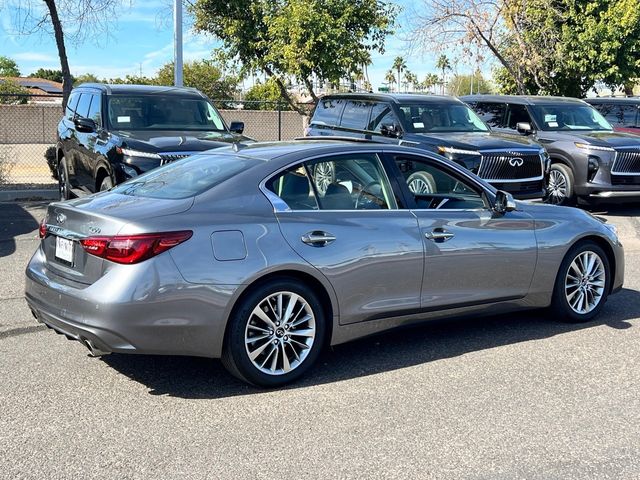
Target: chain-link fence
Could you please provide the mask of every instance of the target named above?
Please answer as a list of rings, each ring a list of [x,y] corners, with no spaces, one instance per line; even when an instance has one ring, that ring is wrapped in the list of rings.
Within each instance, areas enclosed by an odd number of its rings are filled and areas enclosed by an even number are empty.
[[[53,177],[51,166],[55,166],[55,149],[57,126],[62,116],[61,97],[50,95],[13,95],[3,94],[0,100],[0,190],[43,188],[57,188],[57,179]],[[213,100],[228,125],[233,121],[241,121],[245,124],[244,135],[258,141],[289,140],[304,135],[304,130],[309,118],[295,111],[286,103],[278,102],[223,100]],[[313,107],[313,104],[301,104],[297,107],[308,115]]]

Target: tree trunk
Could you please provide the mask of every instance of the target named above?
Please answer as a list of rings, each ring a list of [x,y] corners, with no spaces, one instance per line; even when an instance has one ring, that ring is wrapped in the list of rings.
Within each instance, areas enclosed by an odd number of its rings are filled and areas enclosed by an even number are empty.
[[[263,71],[270,77],[274,79],[280,91],[281,95],[294,110],[301,115],[307,115],[307,113],[294,102],[290,96],[284,84],[281,79],[274,75],[272,70],[268,66],[263,67]],[[317,102],[317,98],[311,87],[310,92],[313,99]],[[308,79],[305,79],[305,84],[310,83]],[[308,84],[306,88],[309,88]]]
[[[58,14],[55,0],[44,0],[44,1],[48,8],[54,30],[55,38],[60,59],[61,68],[63,79],[63,101],[62,103],[63,109],[66,108],[67,103],[72,87],[72,79],[69,67],[64,40],[64,35],[61,23]]]

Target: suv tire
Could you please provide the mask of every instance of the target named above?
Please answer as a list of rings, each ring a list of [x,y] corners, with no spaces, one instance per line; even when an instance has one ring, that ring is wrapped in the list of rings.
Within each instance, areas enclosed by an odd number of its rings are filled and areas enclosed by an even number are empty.
[[[574,183],[574,177],[570,168],[563,164],[556,163],[551,165],[545,200],[546,203],[558,205],[572,205],[575,201],[573,189]]]

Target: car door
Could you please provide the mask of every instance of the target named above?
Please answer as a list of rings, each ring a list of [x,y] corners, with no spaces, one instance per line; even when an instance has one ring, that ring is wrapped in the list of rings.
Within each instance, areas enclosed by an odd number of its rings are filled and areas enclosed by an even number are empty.
[[[399,141],[398,137],[392,137],[382,134],[382,125],[394,125],[400,130],[402,129],[401,124],[397,116],[392,107],[389,103],[381,102],[373,104],[365,138],[398,145]]]
[[[399,153],[389,154],[390,160],[389,165],[400,179],[399,184],[412,206],[411,210],[417,217],[425,252],[421,307],[427,310],[458,307],[522,298],[527,294],[537,262],[537,246],[534,220],[524,212],[514,211],[499,215],[491,209],[482,187],[467,177],[437,160]]]
[[[414,312],[420,307],[420,296],[423,271],[423,246],[416,218],[409,210],[400,208],[377,154],[369,152],[329,156],[295,165],[268,182],[266,186],[283,200],[288,207],[276,212],[282,233],[291,247],[305,260],[319,270],[332,284],[339,302],[340,323],[344,324]],[[327,185],[322,185],[313,170],[328,164],[335,173],[334,181]]]
[[[369,121],[369,117],[372,103],[364,100],[354,99],[346,102],[345,106],[342,112],[339,127],[335,133],[342,136],[357,138],[365,138],[365,130]]]
[[[87,188],[93,186],[93,175],[90,166],[91,153],[90,148],[92,135],[94,138],[96,133],[79,132],[76,125],[76,151],[73,160],[74,167],[78,186]],[[83,92],[77,105],[75,118],[88,118],[90,107],[93,97],[91,93],[87,92]]]
[[[77,91],[73,91],[68,100],[64,117],[58,127],[58,133],[59,139],[64,155],[69,182],[74,186],[77,182],[75,167],[75,159],[78,153],[78,147],[77,132],[74,123],[75,113],[81,94]]]

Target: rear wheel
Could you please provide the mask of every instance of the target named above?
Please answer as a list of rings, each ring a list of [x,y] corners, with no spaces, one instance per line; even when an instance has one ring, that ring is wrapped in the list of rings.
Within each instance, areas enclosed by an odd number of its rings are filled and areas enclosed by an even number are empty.
[[[565,165],[561,164],[553,164],[550,169],[546,195],[545,200],[548,203],[558,205],[571,205],[575,201],[573,192],[574,180],[571,169]]]
[[[60,200],[67,200],[71,198],[71,188],[69,182],[66,160],[64,157],[61,157],[58,163],[58,170],[59,190]]]
[[[585,322],[590,320],[599,313],[605,303],[610,289],[611,271],[607,254],[596,244],[590,241],[581,243],[573,247],[566,255],[559,269],[554,290],[551,310],[557,317],[570,322]]]
[[[417,195],[422,194],[430,194],[436,192],[435,182],[432,175],[426,172],[419,171],[410,175],[407,179],[407,183],[409,190],[413,193]]]
[[[325,332],[325,319],[321,305],[313,291],[306,286],[288,279],[277,279],[269,282],[252,291],[242,302],[230,319],[222,359],[224,365],[228,371],[242,380],[261,387],[277,387],[293,381],[305,374],[316,360],[322,346]]]

